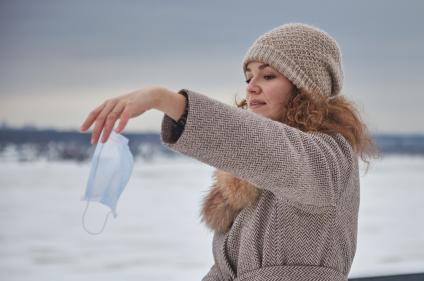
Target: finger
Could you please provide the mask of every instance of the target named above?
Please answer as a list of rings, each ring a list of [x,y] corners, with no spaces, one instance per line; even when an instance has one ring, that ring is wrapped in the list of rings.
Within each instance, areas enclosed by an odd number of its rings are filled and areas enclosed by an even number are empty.
[[[120,118],[121,113],[123,110],[125,106],[123,103],[118,103],[107,116],[106,121],[104,128],[102,137],[101,142],[104,143],[108,140],[109,137],[117,119]]]
[[[87,130],[92,124],[98,115],[105,106],[106,104],[106,102],[103,103],[92,111],[90,112],[88,116],[83,123],[80,128],[80,131],[83,132]]]
[[[103,128],[105,121],[106,118],[109,113],[114,107],[116,103],[115,101],[109,101],[101,112],[97,117],[95,122],[95,126],[93,130],[91,142],[93,144],[97,143],[98,140],[103,129]]]
[[[119,133],[121,133],[127,124],[129,119],[131,116],[130,110],[130,106],[127,106],[121,114],[120,119],[120,121],[116,130]]]

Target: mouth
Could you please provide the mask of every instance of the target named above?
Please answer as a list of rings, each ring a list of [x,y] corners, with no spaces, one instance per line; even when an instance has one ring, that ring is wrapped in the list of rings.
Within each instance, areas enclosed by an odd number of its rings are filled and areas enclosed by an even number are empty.
[[[251,109],[255,109],[263,106],[267,104],[263,102],[253,102],[249,104],[249,106]]]

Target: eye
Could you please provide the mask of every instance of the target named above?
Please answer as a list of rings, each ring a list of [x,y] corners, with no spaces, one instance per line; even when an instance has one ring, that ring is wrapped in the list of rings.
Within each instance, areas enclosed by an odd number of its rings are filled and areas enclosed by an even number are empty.
[[[274,75],[264,75],[264,79],[267,80],[271,80],[277,77]],[[248,84],[249,82],[250,84],[251,79],[248,79],[244,81]]]

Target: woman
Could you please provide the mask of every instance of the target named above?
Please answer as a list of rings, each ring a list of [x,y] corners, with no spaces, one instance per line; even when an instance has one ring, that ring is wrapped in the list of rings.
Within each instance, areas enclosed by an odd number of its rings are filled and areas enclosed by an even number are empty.
[[[84,132],[95,122],[92,143],[97,143],[101,131],[105,142],[119,117],[117,132],[122,132],[128,121],[150,109],[156,109],[164,112],[161,129],[161,140],[167,147],[215,167],[213,188],[205,198],[202,210],[202,220],[214,231],[213,244],[214,265],[202,280],[347,280],[356,249],[360,187],[358,167],[358,155],[365,161],[373,152],[373,144],[353,105],[340,95],[343,79],[340,50],[335,40],[321,29],[305,24],[286,24],[268,31],[257,39],[244,57],[243,66],[247,84],[245,99],[235,108],[185,88],[176,93],[162,87],[150,87],[108,100],[91,112],[81,127]]]

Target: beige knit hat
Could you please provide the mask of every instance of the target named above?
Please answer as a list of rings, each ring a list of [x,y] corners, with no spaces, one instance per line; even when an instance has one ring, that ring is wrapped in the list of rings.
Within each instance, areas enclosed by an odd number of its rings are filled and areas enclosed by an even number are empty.
[[[343,75],[341,63],[341,53],[337,43],[329,34],[313,26],[299,23],[291,23],[282,25],[271,30],[260,36],[249,49],[243,60],[243,71],[245,71],[248,63],[252,61],[259,61],[265,63],[276,69],[300,89],[304,89],[310,93],[316,93],[326,96],[333,96],[339,94],[342,88],[343,80]]]

